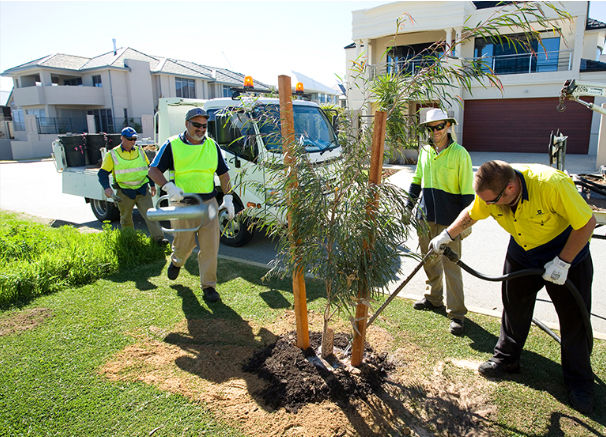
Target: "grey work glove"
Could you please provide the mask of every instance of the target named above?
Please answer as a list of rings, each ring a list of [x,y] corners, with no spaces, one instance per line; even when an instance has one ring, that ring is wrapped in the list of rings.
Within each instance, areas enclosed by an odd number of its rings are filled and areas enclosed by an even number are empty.
[[[162,188],[168,195],[169,197],[169,201],[173,202],[177,202],[183,200],[184,196],[184,191],[180,188],[176,186],[173,182],[167,182]]]
[[[558,285],[562,285],[565,284],[570,264],[562,260],[557,256],[553,260],[544,265],[545,271],[543,277],[544,280],[552,282]]]
[[[432,248],[434,253],[443,254],[445,246],[454,241],[448,233],[445,228],[438,236],[431,240],[429,244],[430,248]]]

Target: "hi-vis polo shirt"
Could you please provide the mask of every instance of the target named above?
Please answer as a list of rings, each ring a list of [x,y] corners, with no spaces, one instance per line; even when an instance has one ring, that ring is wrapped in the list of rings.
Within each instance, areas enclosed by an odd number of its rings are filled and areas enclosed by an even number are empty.
[[[578,192],[572,180],[566,174],[551,167],[537,164],[512,166],[522,182],[522,197],[514,213],[508,205],[489,205],[477,196],[468,211],[472,220],[481,220],[491,216],[511,235],[507,254],[520,263],[531,267],[542,268],[546,262],[550,261],[560,253],[568,238],[572,229],[580,229],[590,220],[593,214],[591,209]],[[586,257],[589,251],[588,243],[576,257],[572,264],[575,265]]]

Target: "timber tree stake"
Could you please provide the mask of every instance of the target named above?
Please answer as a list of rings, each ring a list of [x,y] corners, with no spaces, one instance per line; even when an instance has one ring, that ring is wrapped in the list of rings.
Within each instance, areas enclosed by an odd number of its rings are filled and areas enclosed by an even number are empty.
[[[368,306],[363,302],[366,302],[369,294],[368,285],[362,277],[359,283],[358,296],[359,301],[356,307],[355,323],[357,328],[354,331],[351,360],[351,364],[356,367],[362,365],[363,359],[364,347],[368,314]],[[384,150],[385,133],[387,116],[386,112],[378,111],[375,114],[371,158],[369,173],[369,185],[380,185],[381,181]],[[373,198],[369,199],[366,207],[370,221],[373,220],[375,213],[378,208],[378,193]],[[364,245],[365,252],[364,256],[368,255],[374,242],[365,240]],[[377,260],[369,260],[369,262],[377,262]]]
[[[293,189],[297,189],[296,175],[292,165],[295,158],[292,146],[295,140],[295,135],[293,111],[291,80],[290,76],[284,75],[278,77],[282,142],[284,154],[284,162],[294,176],[294,182],[287,186],[287,190],[289,194],[288,201],[288,220],[289,232],[291,236],[291,244],[294,245],[295,253],[298,253],[297,246],[301,243],[298,234],[298,230],[293,228],[291,213],[291,208],[296,207],[292,205],[290,194]],[[302,349],[306,349],[310,347],[308,319],[306,297],[306,291],[303,270],[303,266],[295,266],[293,274],[293,292],[296,321],[297,339],[297,346]]]

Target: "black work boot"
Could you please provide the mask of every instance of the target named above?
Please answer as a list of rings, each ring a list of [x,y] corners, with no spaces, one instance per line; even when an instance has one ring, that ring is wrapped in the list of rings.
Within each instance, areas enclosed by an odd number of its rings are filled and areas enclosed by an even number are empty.
[[[478,369],[479,373],[487,377],[498,377],[503,376],[504,373],[515,373],[519,372],[520,366],[519,361],[510,364],[506,364],[499,362],[488,360],[480,365]]]
[[[212,287],[208,287],[203,289],[203,296],[204,300],[210,303],[212,303],[217,302],[220,298],[219,293]]]
[[[593,394],[587,391],[581,390],[573,390],[575,389],[569,391],[569,401],[571,406],[576,410],[583,414],[588,415],[592,413],[593,409]]]
[[[430,302],[429,302],[425,297],[420,300],[416,302],[413,304],[413,308],[417,310],[431,310],[440,309],[444,307],[444,305],[440,305],[438,306],[434,305]]]
[[[173,280],[177,279],[179,275],[181,267],[178,267],[174,265],[171,260],[171,262],[168,268],[167,273],[168,279]]]

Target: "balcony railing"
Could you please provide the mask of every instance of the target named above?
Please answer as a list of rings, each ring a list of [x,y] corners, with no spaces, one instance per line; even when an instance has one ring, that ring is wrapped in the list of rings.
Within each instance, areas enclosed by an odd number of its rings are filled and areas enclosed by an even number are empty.
[[[77,133],[89,133],[87,118],[51,117],[36,117],[36,124],[37,134],[54,134]],[[102,132],[109,133],[120,133],[123,128],[127,126],[131,126],[141,134],[141,117],[127,119],[123,118],[119,118],[101,117],[95,116],[95,131],[98,133]],[[26,131],[26,126],[24,121],[14,121],[13,123],[16,131]]]
[[[562,71],[569,71],[572,67],[573,50],[564,50],[562,51],[554,51],[531,53],[523,53],[510,55],[488,56],[466,59],[467,63],[487,72],[491,69],[498,75],[510,74],[539,73]],[[369,74],[371,79],[387,74],[396,74],[411,75],[416,73],[423,68],[434,65],[438,60],[434,56],[425,58],[415,58],[408,60],[401,60],[384,63],[369,65]]]
[[[572,67],[573,50],[565,50],[563,51],[554,51],[531,53],[525,53],[506,55],[477,57],[467,61],[475,64],[484,71],[492,69],[496,75],[512,74],[537,73],[563,71],[569,71]]]
[[[369,65],[370,79],[387,74],[395,74],[412,75],[424,68],[433,65],[437,62],[435,57],[430,57],[426,58],[418,58],[414,59],[393,61],[386,63],[375,64]]]

